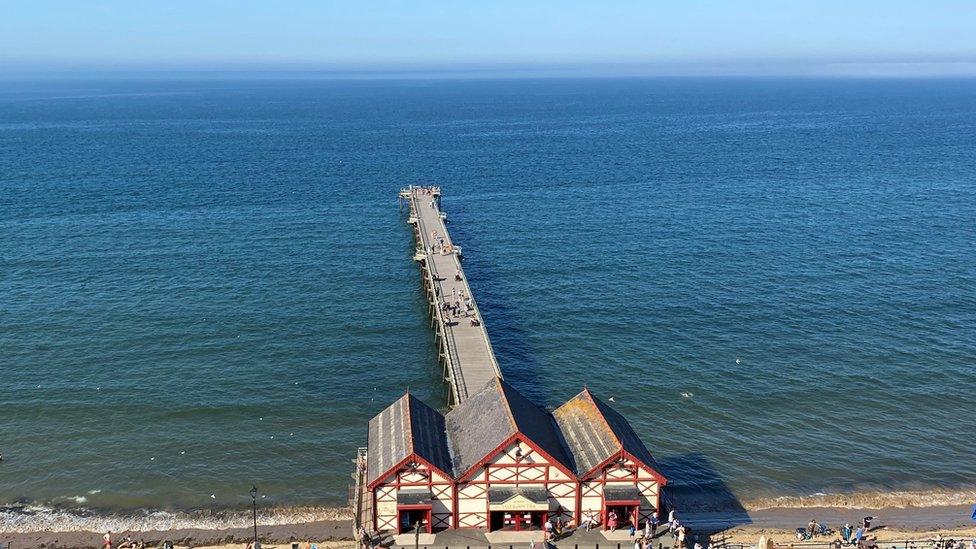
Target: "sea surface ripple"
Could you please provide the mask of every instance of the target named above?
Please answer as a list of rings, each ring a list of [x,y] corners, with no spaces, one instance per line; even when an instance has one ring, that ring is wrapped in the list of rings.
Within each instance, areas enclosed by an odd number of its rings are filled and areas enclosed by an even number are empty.
[[[408,389],[438,407],[445,402],[408,228],[394,198],[401,184],[442,184],[453,238],[465,248],[465,267],[507,379],[530,396],[552,407],[587,386],[627,415],[672,480],[675,492],[720,494],[752,505],[902,493],[922,504],[976,490],[976,172],[976,81],[636,79],[416,81],[236,80],[4,82],[0,87],[0,450],[0,503],[94,510],[241,508],[256,483],[267,507],[343,505],[356,448],[364,443],[366,420]]]

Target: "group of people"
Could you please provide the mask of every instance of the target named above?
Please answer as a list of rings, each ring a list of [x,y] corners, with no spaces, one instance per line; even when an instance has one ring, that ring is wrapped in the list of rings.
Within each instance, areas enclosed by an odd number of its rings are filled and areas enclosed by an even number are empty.
[[[669,513],[667,522],[668,532],[672,538],[672,544],[673,548],[703,549],[697,537],[692,535],[691,528],[685,525],[678,519],[676,510],[672,509]],[[653,549],[653,544],[660,524],[660,520],[657,511],[653,511],[649,519],[645,521],[643,530],[637,532],[636,525],[631,525],[629,534],[634,538],[634,549]],[[611,516],[608,515],[608,528],[615,529],[611,522]]]
[[[441,307],[442,312],[447,316],[448,321],[454,319],[458,319],[462,316],[470,318],[472,327],[478,325],[477,315],[472,316],[474,309],[474,304],[470,295],[466,296],[463,289],[459,290],[456,286],[452,291],[450,299],[445,295],[442,302]],[[455,275],[457,281],[460,279],[460,271]]]
[[[434,186],[411,186],[410,188],[417,193],[422,196],[430,196],[432,197],[441,193],[441,188],[438,186]]]
[[[835,538],[831,545],[838,549],[844,546],[854,546],[863,549],[873,546],[867,538],[867,533],[871,530],[871,526],[876,517],[872,516],[867,516],[862,519],[856,528],[849,523],[845,523],[844,527],[841,529],[839,538]],[[829,536],[834,535],[834,531],[829,528],[825,523],[818,523],[815,519],[811,519],[805,528],[796,528],[796,536],[798,540],[809,540],[819,536]]]
[[[141,539],[137,541],[133,540],[131,536],[126,536],[116,545],[113,540],[112,532],[108,531],[103,536],[102,545],[103,549],[146,549],[148,546],[146,542]],[[168,542],[165,542],[164,547],[168,544],[169,549],[172,549],[172,543]]]
[[[544,539],[546,543],[555,542],[558,538],[562,536],[566,528],[566,525],[560,517],[552,518],[551,517],[544,523]]]

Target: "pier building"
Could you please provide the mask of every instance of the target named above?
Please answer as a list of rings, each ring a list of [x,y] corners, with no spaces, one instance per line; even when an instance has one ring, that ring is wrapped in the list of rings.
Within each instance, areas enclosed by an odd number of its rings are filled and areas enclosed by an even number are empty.
[[[440,187],[407,187],[400,192],[400,200],[407,203],[416,241],[415,259],[420,267],[438,350],[450,396],[445,414],[408,393],[368,421],[367,447],[359,450],[354,501],[357,528],[394,534],[420,530],[428,534],[445,529],[474,528],[486,531],[541,530],[548,519],[558,519],[568,524],[607,524],[612,513],[619,527],[640,526],[661,506],[661,488],[667,483],[653,457],[626,419],[586,389],[551,411],[532,402],[502,378],[485,325],[461,265],[461,249],[448,236],[446,215],[440,208]]]
[[[367,456],[368,490],[374,512],[365,519],[372,530],[399,534],[419,527],[429,533],[450,528],[477,528],[487,531],[510,530],[540,530],[549,518],[575,524],[585,521],[606,526],[610,512],[617,514],[619,527],[643,524],[660,505],[660,489],[666,482],[652,456],[625,419],[586,389],[550,413],[536,404],[498,377],[469,398],[443,415],[408,393],[370,420]]]

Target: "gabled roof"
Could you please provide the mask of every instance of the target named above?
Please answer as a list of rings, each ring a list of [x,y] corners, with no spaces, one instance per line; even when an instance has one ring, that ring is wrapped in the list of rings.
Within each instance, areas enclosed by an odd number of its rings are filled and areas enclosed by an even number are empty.
[[[571,473],[573,469],[572,461],[561,440],[555,421],[551,415],[527,399],[502,379],[497,378],[446,414],[447,431],[453,453],[453,464],[456,477],[460,478],[485,459],[490,459],[500,446],[518,433],[551,457],[556,463]]]
[[[646,468],[652,470],[662,479],[655,461],[651,454],[625,418],[585,389],[555,410],[553,415],[575,460],[579,477],[585,476],[609,459],[623,451],[629,454]]]
[[[367,484],[371,485],[376,481],[387,475],[409,457],[415,455],[447,475],[452,476],[451,461],[447,443],[444,416],[408,393],[378,414],[369,421],[368,430]]]

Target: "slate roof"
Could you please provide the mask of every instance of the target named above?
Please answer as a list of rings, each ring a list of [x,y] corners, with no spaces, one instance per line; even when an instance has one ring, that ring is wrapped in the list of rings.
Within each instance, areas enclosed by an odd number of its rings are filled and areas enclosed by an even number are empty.
[[[371,419],[368,425],[367,483],[370,484],[389,473],[392,468],[414,453],[448,475],[452,475],[451,460],[446,437],[444,416],[408,393]]]
[[[585,389],[551,413],[532,403],[502,379],[495,379],[444,416],[408,393],[370,420],[368,428],[367,483],[371,485],[409,456],[415,454],[455,479],[461,477],[513,435],[520,433],[570,471],[581,477],[589,473],[598,465],[623,450],[654,471],[660,471],[655,460],[625,418]]]
[[[624,417],[589,392],[589,390],[585,389],[555,410],[553,414],[569,450],[576,462],[578,476],[584,476],[595,467],[621,450],[626,451],[645,465],[657,471],[658,467],[653,457],[636,433]]]
[[[555,421],[551,415],[527,399],[503,380],[497,378],[446,414],[447,431],[453,455],[454,474],[460,477],[514,434],[520,432],[563,465],[573,471],[572,459],[565,449]]]

